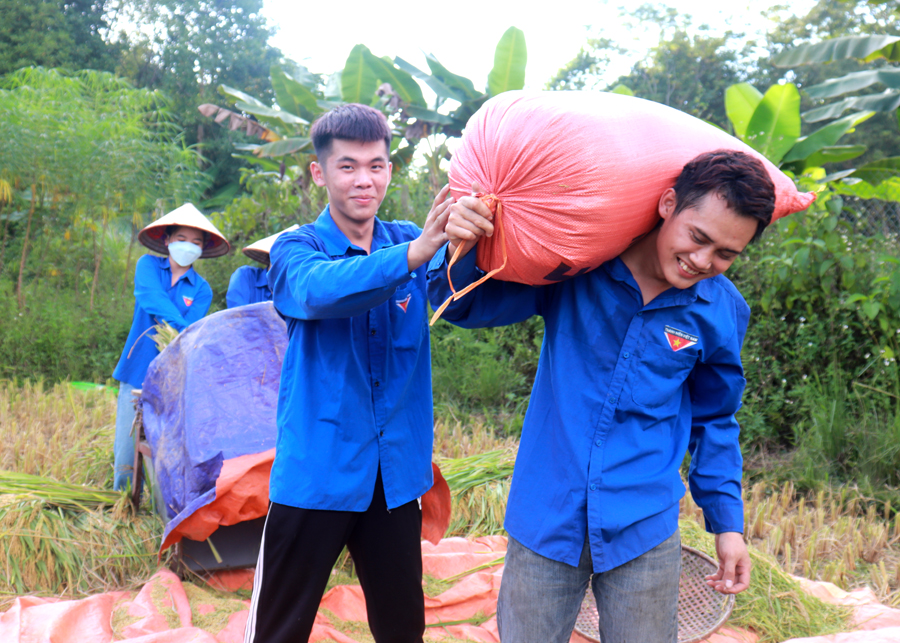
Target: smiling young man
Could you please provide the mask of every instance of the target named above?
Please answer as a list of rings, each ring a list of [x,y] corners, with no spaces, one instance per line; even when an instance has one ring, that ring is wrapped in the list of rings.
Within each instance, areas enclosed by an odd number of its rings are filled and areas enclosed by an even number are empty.
[[[761,162],[745,153],[720,151],[699,156],[685,166],[674,187],[659,197],[660,224],[619,256],[591,272],[556,284],[537,287],[491,280],[447,307],[443,318],[465,328],[511,324],[537,314],[546,320],[543,346],[521,438],[504,524],[510,536],[498,608],[498,623],[503,643],[563,643],[569,640],[589,581],[598,604],[600,639],[612,643],[674,643],[677,639],[677,604],[680,569],[679,502],[685,491],[679,472],[686,450],[692,455],[689,478],[692,495],[704,512],[707,529],[715,533],[720,568],[707,582],[721,593],[737,593],[749,586],[750,562],[742,536],[741,459],[736,418],[744,386],[740,355],[750,309],[724,273],[750,241],[758,237],[771,220],[775,199],[774,186]],[[456,247],[493,233],[490,211],[475,196],[462,198],[452,206],[446,230],[450,246],[428,266],[429,297],[435,306],[450,296],[446,266]],[[451,269],[453,283],[459,289],[481,276],[472,251]]]
[[[445,243],[444,229],[451,200],[445,187],[436,197],[422,229],[407,221],[381,222],[376,216],[392,176],[389,158],[391,132],[384,115],[370,107],[350,103],[333,109],[315,122],[310,131],[318,160],[310,165],[313,181],[327,190],[329,204],[315,222],[279,236],[270,253],[269,281],[275,307],[288,324],[289,344],[283,361],[277,416],[277,443],[270,481],[270,506],[262,540],[245,639],[247,643],[307,642],[333,566],[345,545],[350,552],[366,601],[370,628],[377,643],[421,643],[425,625],[422,580],[420,497],[432,486],[433,417],[425,270],[419,270]]]

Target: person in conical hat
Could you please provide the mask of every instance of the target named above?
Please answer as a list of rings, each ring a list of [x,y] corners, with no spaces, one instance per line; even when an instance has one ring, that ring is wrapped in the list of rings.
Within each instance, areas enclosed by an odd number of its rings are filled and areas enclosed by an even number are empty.
[[[295,224],[277,233],[255,242],[243,248],[242,252],[249,258],[262,264],[262,267],[244,266],[237,268],[231,276],[226,296],[227,308],[233,308],[239,306],[264,302],[272,300],[272,292],[269,286],[267,272],[270,263],[269,252],[276,239],[283,233],[295,230],[300,227]]]
[[[137,262],[135,272],[135,306],[132,324],[127,340],[113,375],[120,383],[116,422],[114,488],[118,490],[126,488],[132,474],[134,443],[131,431],[134,415],[133,390],[141,387],[149,365],[159,352],[153,339],[155,325],[164,322],[180,331],[206,315],[212,302],[212,291],[207,281],[191,266],[199,257],[217,257],[227,253],[231,247],[220,231],[192,204],[187,203],[148,225],[139,232],[138,239],[144,246],[165,256],[143,255]]]

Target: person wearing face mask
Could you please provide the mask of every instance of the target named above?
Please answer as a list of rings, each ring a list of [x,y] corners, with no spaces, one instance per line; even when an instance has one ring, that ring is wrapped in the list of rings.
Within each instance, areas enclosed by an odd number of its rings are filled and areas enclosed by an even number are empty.
[[[271,301],[273,297],[272,291],[269,286],[267,273],[270,262],[269,252],[275,241],[281,234],[298,229],[299,225],[295,224],[277,233],[257,241],[242,249],[243,254],[262,265],[261,267],[251,266],[241,266],[232,273],[226,295],[227,308],[232,308],[240,306]]]
[[[206,280],[193,269],[192,264],[198,259],[222,256],[230,250],[229,243],[210,221],[192,204],[186,203],[141,230],[137,239],[146,247],[165,256],[144,255],[137,262],[135,272],[135,306],[132,324],[125,346],[113,374],[114,378],[120,382],[116,420],[114,486],[116,490],[125,489],[131,477],[134,457],[134,439],[131,432],[135,413],[132,391],[141,387],[150,364],[159,352],[153,339],[155,325],[165,322],[179,331],[207,315],[212,299],[212,291]]]

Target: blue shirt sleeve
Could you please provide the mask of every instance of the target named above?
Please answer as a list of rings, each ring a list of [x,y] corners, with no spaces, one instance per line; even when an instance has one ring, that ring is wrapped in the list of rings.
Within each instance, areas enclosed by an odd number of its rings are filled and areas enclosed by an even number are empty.
[[[158,323],[162,321],[168,322],[171,326],[180,331],[191,323],[184,318],[170,299],[166,291],[160,287],[158,272],[151,261],[138,260],[136,268],[134,296],[140,307]]]
[[[243,277],[248,271],[238,268],[231,275],[226,295],[226,300],[227,308],[232,308],[245,305],[251,303],[251,295],[250,291],[251,285],[248,280]]]
[[[370,254],[335,259],[315,247],[313,242],[297,233],[280,236],[270,251],[271,265],[267,274],[277,310],[285,316],[303,320],[348,318],[363,314],[388,300],[398,286],[412,279],[407,262],[408,242],[376,250]]]
[[[512,282],[490,279],[448,306],[441,317],[463,328],[475,328],[508,325],[523,321],[536,314],[541,314],[542,303],[548,291],[546,287],[538,287]],[[444,247],[435,256],[428,266],[427,279],[428,298],[435,311],[453,294],[447,274],[448,260],[446,256],[448,246]],[[485,275],[476,265],[476,251],[473,249],[455,264],[450,272],[453,284],[457,292]]]
[[[741,497],[742,459],[739,442],[739,426],[734,414],[739,410],[745,384],[740,354],[749,319],[749,309],[742,300],[735,311],[735,330],[727,342],[706,359],[695,366],[688,380],[692,412],[692,424],[689,448],[692,458],[688,478],[692,496],[703,510],[707,530],[713,533],[744,532],[743,505]]]

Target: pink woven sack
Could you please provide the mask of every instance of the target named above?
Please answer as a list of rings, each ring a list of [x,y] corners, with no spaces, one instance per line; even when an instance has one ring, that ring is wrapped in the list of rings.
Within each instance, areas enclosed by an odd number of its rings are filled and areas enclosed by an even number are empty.
[[[694,117],[658,103],[617,94],[594,92],[538,92],[510,91],[488,100],[469,120],[460,145],[451,162],[450,187],[455,199],[470,194],[473,181],[483,188],[482,197],[495,213],[495,234],[481,239],[477,248],[477,265],[496,279],[539,285],[560,281],[595,268],[624,251],[634,239],[650,231],[658,220],[657,207],[661,194],[674,183],[686,163],[702,153],[720,149],[741,150],[762,159],[776,187],[776,205],[773,220],[808,207],[815,200],[815,193],[798,193],[793,181],[757,152],[730,135]]]

